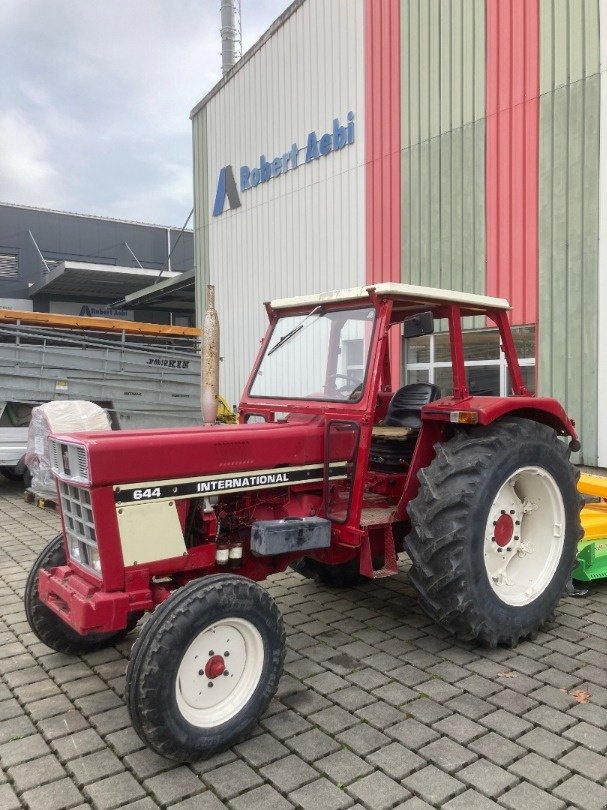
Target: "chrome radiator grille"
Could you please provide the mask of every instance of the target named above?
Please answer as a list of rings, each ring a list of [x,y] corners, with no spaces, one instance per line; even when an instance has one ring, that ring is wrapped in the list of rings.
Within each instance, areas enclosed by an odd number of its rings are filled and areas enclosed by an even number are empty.
[[[88,568],[98,575],[101,570],[90,494],[88,490],[73,486],[59,479],[58,483],[64,522],[70,556],[72,560]]]

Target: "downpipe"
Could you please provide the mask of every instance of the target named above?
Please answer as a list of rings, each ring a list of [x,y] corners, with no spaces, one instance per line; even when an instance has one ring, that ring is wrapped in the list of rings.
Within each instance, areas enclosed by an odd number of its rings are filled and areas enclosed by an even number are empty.
[[[220,331],[218,315],[215,306],[215,291],[213,285],[207,285],[207,306],[203,322],[201,376],[201,408],[204,425],[214,424],[217,420],[218,411]]]

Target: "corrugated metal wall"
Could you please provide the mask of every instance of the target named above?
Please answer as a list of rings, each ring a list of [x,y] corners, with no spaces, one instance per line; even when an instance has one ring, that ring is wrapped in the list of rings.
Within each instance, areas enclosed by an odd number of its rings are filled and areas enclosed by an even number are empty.
[[[452,0],[448,2],[429,2],[425,0],[401,0],[402,104],[402,280],[406,282],[480,293],[485,291],[485,0]]]
[[[600,162],[599,179],[599,241],[598,266],[604,270],[598,274],[598,294],[597,305],[599,314],[598,323],[597,369],[598,377],[598,407],[607,402],[607,343],[607,317],[600,318],[600,313],[607,313],[607,273],[604,269],[607,265],[607,161],[605,157],[607,153],[607,0],[599,0],[600,42],[600,129],[599,151],[603,158]],[[607,468],[607,420],[598,418],[597,431],[597,465]]]
[[[597,457],[597,366],[601,358],[597,357],[598,243],[599,144],[599,0],[542,0],[540,7],[540,93],[539,208],[539,349],[538,354],[539,392],[557,397],[576,420],[583,443],[582,460],[593,465]]]
[[[518,325],[535,323],[537,319],[538,239],[538,122],[539,96],[539,0],[486,0],[487,89],[486,176],[487,294],[507,298],[512,306],[511,322]]]
[[[196,182],[196,236],[205,241],[204,220],[208,221],[209,278],[216,285],[218,306],[222,327],[222,355],[221,388],[230,401],[237,401],[266,325],[262,300],[363,283],[365,276],[363,0],[349,0],[343,3],[309,0],[301,5],[207,104],[208,189]],[[220,168],[231,164],[238,184],[240,165],[257,166],[262,153],[269,160],[288,151],[295,141],[299,147],[299,167],[241,194],[241,207],[216,217],[211,215]],[[355,143],[304,165],[306,136],[314,129],[319,135],[331,130],[334,118],[345,124],[348,111],[355,113]],[[198,112],[193,126],[204,128]],[[199,133],[196,151],[201,152],[202,137]]]
[[[366,243],[366,282],[370,284],[383,281],[400,282],[402,270],[402,206],[401,202],[402,168],[401,108],[402,98],[401,83],[400,0],[382,0],[381,4],[372,0],[365,0],[364,32],[365,88],[365,145],[366,167],[365,177]],[[402,340],[396,330],[391,330],[390,342],[391,383],[394,389],[400,386],[402,373]]]

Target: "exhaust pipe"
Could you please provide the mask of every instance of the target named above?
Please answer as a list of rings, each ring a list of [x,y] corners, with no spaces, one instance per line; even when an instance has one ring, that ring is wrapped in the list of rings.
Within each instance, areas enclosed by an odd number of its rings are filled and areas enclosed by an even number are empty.
[[[221,0],[220,10],[221,16],[222,63],[222,75],[225,75],[238,60],[241,55],[242,47],[240,17],[240,0]]]
[[[215,293],[213,285],[207,285],[207,305],[203,325],[202,348],[201,405],[203,424],[213,424],[217,421],[219,386],[219,366],[220,334],[219,321],[215,306]]]

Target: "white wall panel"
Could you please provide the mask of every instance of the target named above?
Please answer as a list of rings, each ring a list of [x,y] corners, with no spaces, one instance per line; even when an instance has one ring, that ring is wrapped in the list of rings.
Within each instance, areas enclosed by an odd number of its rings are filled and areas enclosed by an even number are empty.
[[[600,0],[600,137],[599,152],[600,156],[599,173],[599,252],[598,265],[599,269],[598,284],[598,369],[598,407],[597,464],[601,467],[607,467],[607,421],[602,414],[602,409],[607,401],[607,318],[605,314],[607,310],[607,0]]]
[[[215,284],[222,336],[221,390],[230,402],[237,402],[267,322],[262,302],[269,299],[361,284],[365,277],[363,7],[362,0],[307,0],[205,105],[208,176],[207,200],[196,207],[208,217],[208,249],[210,281]],[[299,167],[240,194],[241,208],[231,211],[226,203],[224,214],[213,218],[212,213],[220,168],[231,164],[240,192],[240,165],[257,166],[261,153],[269,160],[288,151],[294,141],[299,145]],[[312,129],[319,135],[331,130],[334,117],[344,126],[350,110],[355,116],[355,142],[305,165],[305,139]],[[204,233],[201,222],[196,222],[196,235]],[[204,193],[199,183],[194,194]]]

